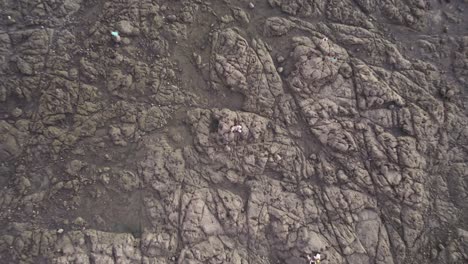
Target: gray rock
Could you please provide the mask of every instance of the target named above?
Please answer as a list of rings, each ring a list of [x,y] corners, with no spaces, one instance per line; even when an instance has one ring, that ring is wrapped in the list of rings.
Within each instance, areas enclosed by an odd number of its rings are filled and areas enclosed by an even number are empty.
[[[119,21],[116,25],[117,30],[123,34],[124,35],[128,35],[130,36],[138,34],[138,32],[139,30],[133,26],[131,22],[126,20],[121,20],[123,21]]]
[[[3,25],[0,35],[0,219],[5,224],[0,236],[0,255],[4,263],[164,263],[308,263],[304,257],[320,251],[323,263],[462,263],[466,258],[467,237],[463,221],[468,202],[466,181],[468,136],[465,93],[468,73],[468,40],[455,24],[466,22],[463,10],[447,2],[443,11],[433,9],[424,1],[331,0],[327,1],[276,0],[244,2],[237,6],[228,1],[104,1],[59,0],[36,3],[2,1]],[[120,47],[113,45],[109,33],[116,30],[121,33]],[[425,34],[432,25],[442,25],[440,33]]]

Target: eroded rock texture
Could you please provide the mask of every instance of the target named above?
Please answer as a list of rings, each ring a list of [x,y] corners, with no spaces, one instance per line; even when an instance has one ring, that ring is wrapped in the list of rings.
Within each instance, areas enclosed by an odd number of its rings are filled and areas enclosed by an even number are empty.
[[[466,263],[468,259],[468,57],[468,1],[336,0],[240,0],[224,1],[180,0],[176,1],[152,0],[105,1],[101,0],[5,1],[0,1],[0,263],[204,263],[265,264],[270,263],[307,264],[307,255],[321,252],[323,263],[337,264],[370,263],[390,264],[425,263]],[[118,30],[119,39],[110,34]]]

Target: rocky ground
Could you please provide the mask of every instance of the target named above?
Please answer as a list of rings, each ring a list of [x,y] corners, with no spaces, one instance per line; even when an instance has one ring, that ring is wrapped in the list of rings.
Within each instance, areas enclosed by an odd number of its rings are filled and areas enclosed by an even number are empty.
[[[468,1],[464,0],[57,0],[0,0],[0,263],[168,263],[306,264],[306,256],[320,251],[323,264],[388,263],[468,263]],[[121,37],[118,47],[112,39],[111,31],[118,31]]]

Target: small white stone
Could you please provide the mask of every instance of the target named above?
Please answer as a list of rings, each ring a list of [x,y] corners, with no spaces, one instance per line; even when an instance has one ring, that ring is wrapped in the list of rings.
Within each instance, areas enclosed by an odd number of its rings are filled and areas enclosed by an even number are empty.
[[[255,5],[251,2],[250,1],[249,6],[251,9],[255,8]]]
[[[62,234],[64,231],[64,229],[58,229],[57,232],[58,234]]]
[[[278,67],[277,69],[278,73],[282,73],[284,69],[282,68],[284,67]]]
[[[281,161],[282,159],[282,157],[278,154],[276,154],[275,157],[277,161]]]
[[[282,56],[278,56],[277,59],[278,63],[280,63],[284,62],[285,58]]]

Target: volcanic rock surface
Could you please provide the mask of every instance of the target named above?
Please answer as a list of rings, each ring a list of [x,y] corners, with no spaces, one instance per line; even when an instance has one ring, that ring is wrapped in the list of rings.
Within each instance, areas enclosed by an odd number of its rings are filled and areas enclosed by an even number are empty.
[[[323,264],[349,264],[468,263],[468,0],[57,0],[0,0],[0,263],[101,263],[188,264],[207,263],[260,264],[307,264],[307,256],[320,252]],[[110,34],[115,30],[120,35],[118,41]]]

